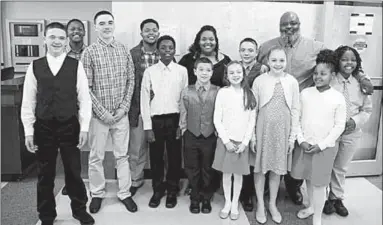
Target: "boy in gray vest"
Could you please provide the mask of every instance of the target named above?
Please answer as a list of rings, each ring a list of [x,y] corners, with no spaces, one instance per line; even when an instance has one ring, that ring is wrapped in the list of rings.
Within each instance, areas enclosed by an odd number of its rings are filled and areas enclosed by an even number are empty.
[[[67,37],[65,26],[60,23],[54,22],[46,25],[44,41],[47,47],[47,55],[32,62],[29,67],[25,76],[23,96],[21,111],[21,117],[25,132],[25,143],[28,151],[35,153],[39,169],[37,187],[37,208],[42,225],[52,225],[57,215],[55,199],[53,191],[56,171],[56,160],[59,147],[64,168],[67,191],[71,201],[72,216],[80,221],[81,225],[93,225],[95,221],[86,211],[86,204],[88,200],[85,186],[81,177],[80,148],[86,143],[90,120],[92,107],[87,78],[82,63],[66,55],[65,48]]]
[[[194,67],[194,72],[197,78],[196,84],[190,85],[183,90],[181,95],[180,120],[179,126],[184,138],[184,157],[185,171],[192,189],[190,196],[191,201],[189,207],[190,213],[211,213],[211,207],[210,200],[214,192],[211,188],[212,166],[217,138],[215,134],[215,128],[213,122],[213,116],[215,100],[219,87],[211,84],[210,79],[213,73],[213,63],[207,58],[201,58],[196,60]],[[202,199],[202,206],[200,209],[200,202]]]

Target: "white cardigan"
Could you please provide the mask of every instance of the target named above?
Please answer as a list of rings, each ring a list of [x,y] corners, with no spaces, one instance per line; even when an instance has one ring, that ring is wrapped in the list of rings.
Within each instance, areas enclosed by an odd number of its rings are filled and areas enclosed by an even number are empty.
[[[258,114],[260,108],[267,104],[271,99],[273,95],[276,83],[280,80],[283,89],[286,102],[290,110],[291,120],[291,130],[289,140],[289,142],[294,142],[298,131],[299,123],[299,113],[300,109],[299,92],[299,86],[298,82],[295,77],[291,75],[286,73],[280,77],[274,77],[268,73],[264,73],[255,79],[254,83],[252,88],[257,101],[256,114]]]

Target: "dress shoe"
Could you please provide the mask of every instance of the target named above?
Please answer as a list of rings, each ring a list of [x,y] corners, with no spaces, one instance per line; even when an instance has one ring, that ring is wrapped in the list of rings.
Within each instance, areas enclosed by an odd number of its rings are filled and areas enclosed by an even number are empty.
[[[290,197],[293,202],[297,205],[302,205],[303,201],[303,198],[300,188],[299,189],[288,191]]]
[[[198,201],[192,200],[190,204],[189,209],[191,213],[196,214],[200,213],[200,206]]]
[[[120,200],[125,206],[128,211],[131,212],[136,212],[137,210],[137,206],[133,199],[131,198],[133,197],[128,197],[122,200]]]
[[[63,196],[64,195],[68,195],[66,186],[64,186],[61,192]]]
[[[95,197],[93,197],[89,206],[90,213],[96,213],[100,210],[101,206],[101,205],[103,198]]]
[[[74,213],[72,214],[73,218],[77,219],[79,221],[81,225],[93,225],[95,222],[94,218],[88,213],[84,210],[81,211],[76,213]]]
[[[264,224],[267,222],[267,218],[266,214],[267,215],[266,211],[263,211],[263,214],[261,213],[262,211],[258,211],[257,209],[255,216],[256,221],[260,224]]]
[[[166,208],[174,208],[177,204],[177,198],[176,194],[171,193],[173,194],[168,194],[166,200]]]
[[[329,215],[333,214],[336,210],[334,206],[334,200],[326,200],[323,210],[323,213]]]
[[[253,204],[252,197],[243,197],[241,200],[242,206],[243,204],[244,211],[250,212],[253,211]]]
[[[225,219],[228,218],[230,211],[228,212],[221,210],[219,214],[219,216],[221,219]]]
[[[272,219],[275,223],[280,224],[282,222],[282,218],[281,214],[278,209],[274,207],[275,208],[269,207],[269,211]]]
[[[210,200],[204,200],[202,201],[202,205],[201,209],[202,213],[206,214],[210,213],[212,209]]]
[[[45,221],[43,221],[42,220],[41,225],[53,225],[54,220],[53,222],[53,220],[49,220]]]
[[[339,215],[343,217],[349,216],[348,215],[349,213],[347,209],[343,204],[342,200],[340,199],[336,199],[335,201],[334,199],[334,204],[335,212]]]
[[[129,190],[131,194],[131,198],[132,197],[136,194],[137,190],[143,186],[143,183],[142,183],[138,186],[131,186]]]
[[[297,214],[297,217],[300,219],[305,219],[309,217],[314,214],[314,209],[312,207],[308,207],[308,208],[301,209]]]
[[[231,212],[230,215],[230,219],[233,220],[238,220],[239,216],[239,212],[237,213],[235,213]]]
[[[164,193],[162,192],[155,192],[151,198],[149,202],[149,207],[153,208],[157,208],[159,206],[161,199],[164,195]]]

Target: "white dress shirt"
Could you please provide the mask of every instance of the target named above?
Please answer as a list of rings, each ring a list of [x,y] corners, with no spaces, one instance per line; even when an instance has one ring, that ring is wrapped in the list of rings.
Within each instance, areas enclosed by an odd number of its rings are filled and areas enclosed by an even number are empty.
[[[362,126],[366,123],[371,115],[372,111],[372,104],[371,97],[361,92],[360,85],[358,81],[354,76],[350,76],[347,80],[339,73],[331,80],[330,86],[337,90],[343,95],[344,87],[344,80],[346,83],[349,94],[350,106],[350,114],[351,118],[355,121],[356,126],[355,130],[360,130]]]
[[[217,94],[215,105],[214,114],[214,125],[217,131],[218,135],[222,140],[225,145],[231,140],[238,141],[247,146],[248,146],[254,130],[255,124],[255,108],[252,110],[245,110],[243,98],[243,91],[239,92],[232,87],[226,87],[220,89]]]
[[[312,145],[318,144],[319,148],[323,150],[329,147],[334,147],[337,140],[344,130],[345,129],[346,115],[346,105],[344,97],[336,89],[331,88],[323,92],[319,92],[316,87],[310,87],[302,90],[300,98],[301,103],[300,120],[300,125],[298,131],[297,139],[300,145],[303,142],[307,142]]]
[[[29,66],[26,73],[24,83],[23,96],[21,110],[21,118],[24,128],[25,136],[30,136],[34,134],[34,124],[36,119],[35,114],[36,103],[37,85],[37,81],[35,76],[33,72],[33,61]],[[88,132],[91,117],[92,109],[92,104],[89,92],[88,82],[83,66],[81,62],[78,63],[77,78],[77,83],[76,87],[79,106],[79,115],[80,127],[82,132]],[[48,65],[53,75],[56,76],[62,65],[66,56],[66,52],[57,57],[47,54],[47,59]]]
[[[180,106],[181,92],[188,84],[188,76],[186,68],[176,63],[172,62],[167,66],[160,61],[146,69],[144,73],[141,88],[141,112],[144,130],[152,130],[152,124],[151,117],[155,115],[159,115],[175,113],[180,113]],[[151,100],[151,90],[155,97]]]

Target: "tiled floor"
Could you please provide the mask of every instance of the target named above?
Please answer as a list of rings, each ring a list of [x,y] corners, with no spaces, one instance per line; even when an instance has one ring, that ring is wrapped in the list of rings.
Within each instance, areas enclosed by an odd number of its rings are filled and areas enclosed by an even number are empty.
[[[121,203],[117,201],[116,194],[117,184],[114,180],[107,184],[108,195],[99,213],[94,216],[96,220],[96,224],[103,225],[110,224],[111,219],[113,219],[113,225],[127,224],[127,220],[131,225],[141,224],[176,225],[181,224],[185,225],[198,223],[207,225],[232,224],[240,225],[257,224],[254,220],[254,212],[244,214],[242,207],[240,219],[236,221],[232,221],[229,219],[223,220],[218,217],[218,213],[222,206],[224,201],[223,196],[215,194],[213,202],[213,209],[212,213],[207,215],[201,214],[196,215],[189,213],[188,208],[189,201],[187,196],[180,196],[178,200],[178,205],[173,209],[168,209],[164,207],[164,198],[161,205],[156,209],[148,208],[148,203],[152,193],[149,181],[140,189],[134,198],[139,207],[139,211],[133,214],[128,212]],[[363,178],[349,178],[346,183],[346,189],[347,193],[345,203],[351,213],[347,218],[343,218],[336,215],[327,216],[323,214],[323,225],[377,225],[382,224],[382,191],[365,179]],[[284,217],[282,224],[289,225],[311,225],[311,219],[301,220],[294,215],[302,207],[290,206],[290,201],[283,198],[281,193],[278,199],[278,204]],[[58,216],[55,224],[60,225],[70,225],[79,223],[72,218],[69,203],[69,198],[60,194],[56,195]],[[269,220],[266,224],[274,224],[269,216]]]

